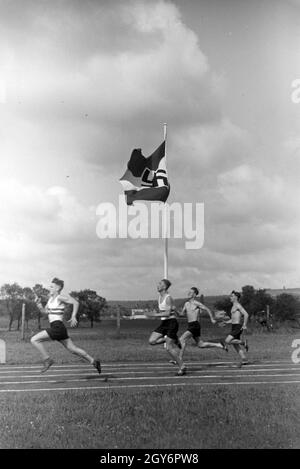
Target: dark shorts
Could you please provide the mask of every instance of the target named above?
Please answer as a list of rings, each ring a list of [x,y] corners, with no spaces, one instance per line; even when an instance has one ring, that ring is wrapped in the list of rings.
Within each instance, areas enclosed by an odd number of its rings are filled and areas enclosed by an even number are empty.
[[[177,333],[178,331],[178,322],[176,318],[169,318],[171,319],[162,320],[161,323],[154,331],[155,332],[168,337],[172,339],[176,342],[178,341]]]
[[[234,337],[234,339],[238,339],[239,340],[243,331],[242,326],[239,324],[232,324],[232,328],[230,334],[230,335]]]
[[[48,334],[52,340],[58,340],[56,341],[64,340],[69,338],[67,330],[63,322],[59,320],[58,321],[54,321],[50,323],[50,327],[46,329],[46,330]]]
[[[197,321],[192,321],[194,322],[189,322],[188,325],[187,331],[191,333],[194,339],[194,340],[198,341],[201,335],[201,326],[199,322]]]

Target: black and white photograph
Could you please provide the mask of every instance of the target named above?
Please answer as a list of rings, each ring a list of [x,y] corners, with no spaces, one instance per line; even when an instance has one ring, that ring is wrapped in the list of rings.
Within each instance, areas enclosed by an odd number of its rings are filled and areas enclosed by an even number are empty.
[[[204,450],[300,450],[300,37],[300,0],[0,0],[0,454],[29,449],[28,464],[36,450],[57,450],[43,457],[54,464],[62,451],[80,459],[80,450],[95,463],[133,467],[138,465],[203,464]]]

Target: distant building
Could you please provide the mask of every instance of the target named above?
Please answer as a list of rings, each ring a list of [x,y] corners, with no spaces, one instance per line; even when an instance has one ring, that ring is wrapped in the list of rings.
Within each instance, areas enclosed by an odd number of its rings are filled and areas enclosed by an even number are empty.
[[[157,311],[155,310],[151,310],[147,308],[148,309],[131,309],[131,316],[127,316],[128,319],[148,319],[149,317],[146,313],[151,314],[149,313],[153,314]]]

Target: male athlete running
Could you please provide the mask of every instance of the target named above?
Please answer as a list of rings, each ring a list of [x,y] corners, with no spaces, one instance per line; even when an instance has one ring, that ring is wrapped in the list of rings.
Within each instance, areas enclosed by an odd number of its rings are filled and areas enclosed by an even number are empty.
[[[89,355],[83,350],[77,347],[68,336],[67,330],[63,322],[63,319],[65,304],[73,304],[73,310],[71,319],[69,320],[71,327],[75,327],[77,323],[76,315],[78,310],[79,304],[76,300],[68,295],[62,295],[61,292],[64,285],[64,281],[54,278],[51,283],[50,288],[50,295],[46,306],[44,309],[40,301],[37,296],[36,302],[41,312],[47,314],[50,325],[50,327],[38,333],[31,338],[31,342],[41,354],[44,360],[44,368],[40,371],[44,374],[54,362],[46,351],[42,342],[52,340],[58,341],[70,352],[86,360],[97,369],[98,373],[101,373],[101,365],[99,359],[95,359]]]
[[[188,301],[184,305],[181,315],[187,315],[188,326],[187,330],[183,333],[179,340],[181,344],[180,358],[183,359],[183,355],[187,344],[188,339],[193,338],[199,348],[219,348],[225,350],[227,350],[226,346],[220,342],[206,342],[201,339],[201,331],[200,316],[201,310],[206,311],[208,314],[212,323],[215,324],[216,322],[209,308],[204,305],[195,298],[199,295],[199,291],[196,287],[192,287],[188,293]]]
[[[247,339],[241,340],[241,335],[243,331],[247,329],[247,324],[249,315],[239,302],[241,295],[237,291],[232,291],[230,298],[233,305],[231,309],[231,319],[223,322],[232,324],[232,328],[230,334],[226,337],[225,342],[226,345],[233,345],[236,351],[241,357],[240,367],[244,364],[248,363],[247,359],[242,347],[247,351],[249,350]],[[243,320],[243,324],[241,324],[242,318]]]
[[[178,328],[178,322],[175,315],[173,300],[168,291],[168,290],[171,285],[171,281],[164,279],[158,283],[157,289],[159,293],[158,303],[159,311],[155,316],[161,318],[161,322],[158,328],[155,329],[151,334],[149,340],[150,345],[156,345],[166,343],[166,349],[178,366],[179,368],[177,375],[181,376],[186,373],[186,369],[183,363],[182,359],[179,355],[180,343],[177,336]]]

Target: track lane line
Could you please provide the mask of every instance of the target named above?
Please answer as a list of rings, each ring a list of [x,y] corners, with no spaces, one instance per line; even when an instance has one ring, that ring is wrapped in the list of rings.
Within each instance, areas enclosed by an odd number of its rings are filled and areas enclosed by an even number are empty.
[[[120,389],[149,388],[174,387],[198,386],[198,387],[209,386],[213,386],[244,385],[258,385],[281,384],[300,384],[300,380],[298,381],[267,381],[245,382],[224,382],[202,383],[176,383],[154,384],[121,385],[104,386],[82,387],[60,388],[43,388],[21,389],[16,389],[0,390],[1,394],[8,393],[34,392],[61,391],[65,392],[68,391],[104,390]]]

